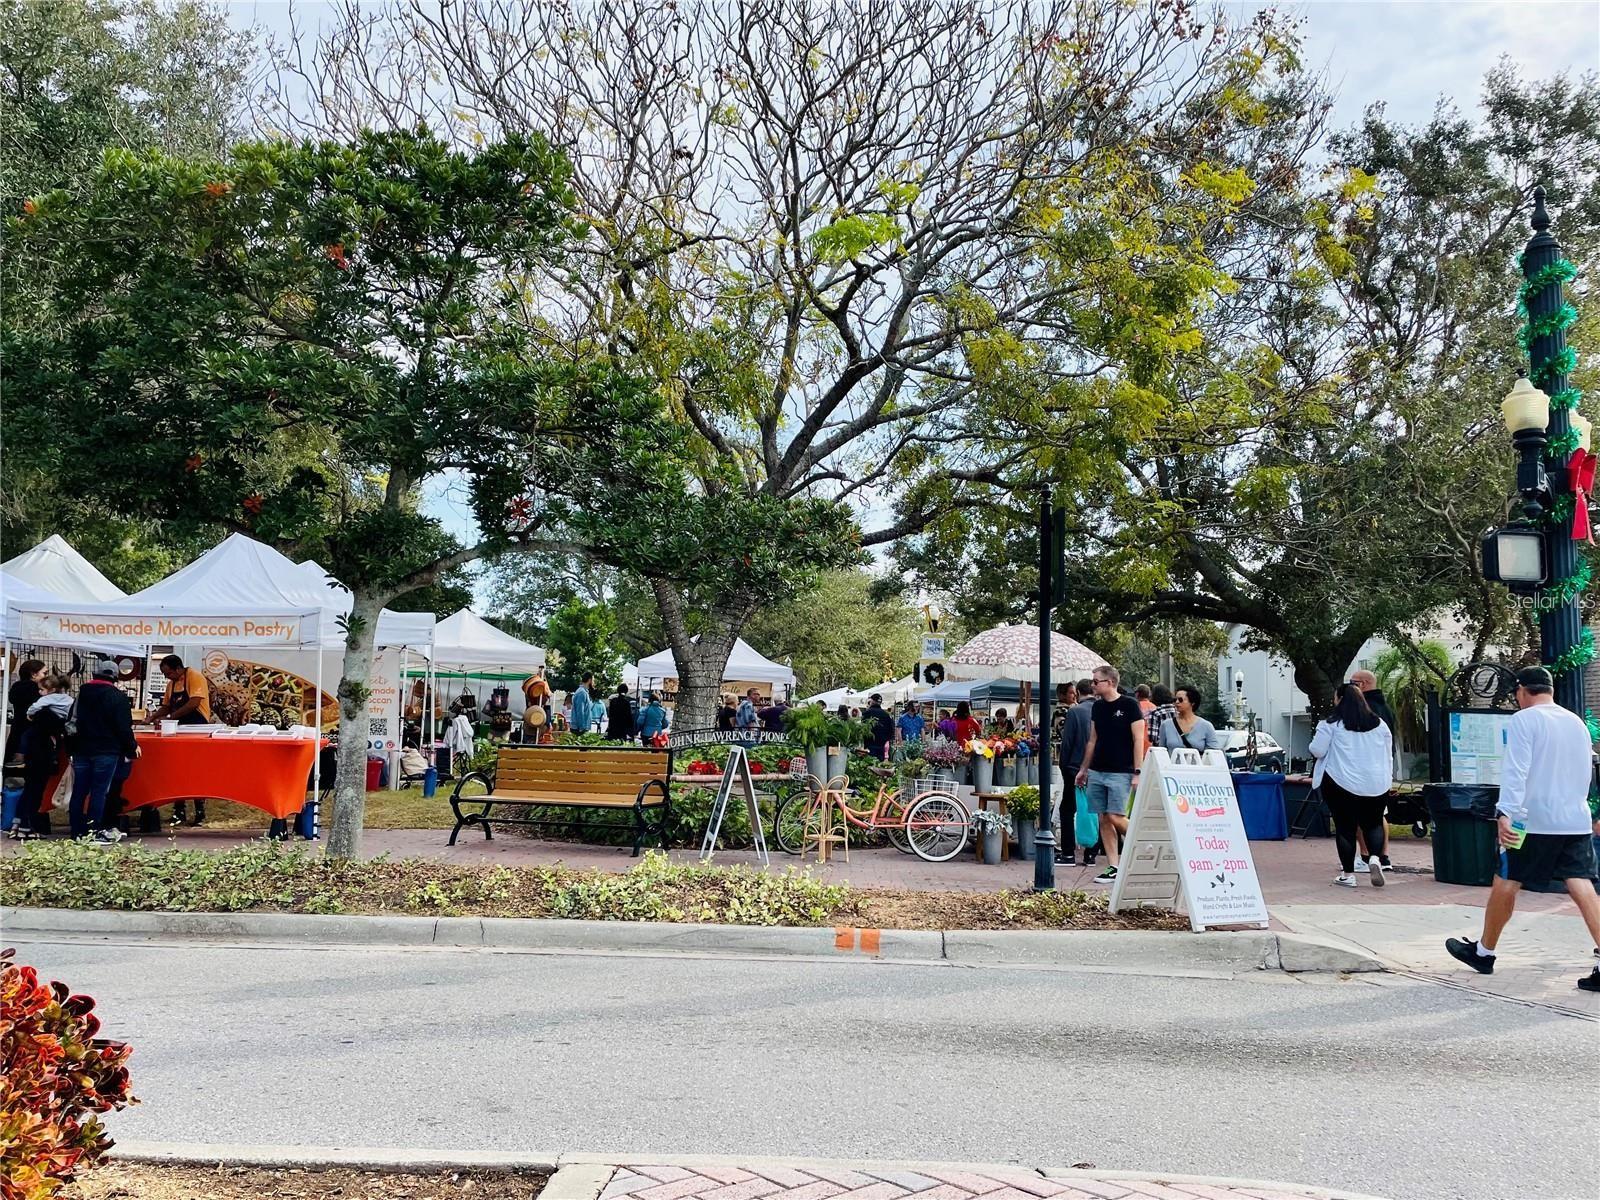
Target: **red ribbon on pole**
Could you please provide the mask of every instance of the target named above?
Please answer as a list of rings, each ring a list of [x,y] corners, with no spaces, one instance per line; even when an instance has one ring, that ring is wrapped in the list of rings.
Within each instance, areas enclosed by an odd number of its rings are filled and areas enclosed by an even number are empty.
[[[1598,457],[1591,451],[1578,448],[1571,455],[1568,466],[1574,500],[1572,528],[1572,537],[1574,541],[1594,542],[1589,511],[1589,498],[1593,491]]]

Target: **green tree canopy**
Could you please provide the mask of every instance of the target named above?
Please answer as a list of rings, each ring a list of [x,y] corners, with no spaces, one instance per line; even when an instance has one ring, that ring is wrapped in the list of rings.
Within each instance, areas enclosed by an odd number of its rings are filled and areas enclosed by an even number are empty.
[[[4,363],[10,449],[47,463],[69,488],[174,529],[215,523],[243,529],[316,557],[353,591],[341,699],[341,787],[330,852],[353,855],[359,839],[368,678],[376,617],[383,605],[475,559],[547,537],[576,515],[562,484],[573,477],[654,472],[659,485],[671,484],[675,436],[654,394],[597,360],[573,361],[541,338],[523,308],[549,263],[576,234],[566,159],[535,134],[513,136],[469,154],[422,131],[365,134],[352,143],[244,143],[224,161],[183,162],[157,152],[112,151],[87,187],[44,195],[8,227],[7,270],[49,264],[51,319],[25,331],[7,327]],[[482,540],[461,546],[418,508],[421,484],[447,469],[467,480]]]
[[[1480,652],[1509,617],[1504,592],[1484,581],[1475,554],[1480,533],[1503,517],[1511,484],[1510,453],[1497,403],[1527,361],[1516,342],[1518,255],[1527,238],[1533,186],[1545,185],[1563,243],[1583,274],[1593,270],[1600,213],[1600,80],[1524,82],[1507,66],[1485,80],[1483,121],[1471,122],[1446,105],[1419,128],[1400,126],[1375,107],[1359,127],[1331,139],[1327,178],[1277,190],[1275,203],[1214,228],[1209,246],[1232,283],[1195,328],[1200,340],[1174,354],[1151,379],[1145,436],[1129,438],[1126,421],[1079,429],[1068,437],[1046,422],[1030,421],[1030,437],[1057,455],[1086,455],[1100,466],[1092,475],[1057,477],[1075,520],[1069,539],[1070,584],[1061,619],[1067,631],[1086,638],[1103,625],[1179,617],[1243,624],[1252,644],[1284,656],[1317,712],[1330,707],[1335,687],[1364,641],[1451,609],[1473,629]],[[925,587],[974,582],[990,602],[1009,593],[984,585],[992,575],[1033,570],[1028,526],[991,491],[972,498],[995,500],[902,546],[901,561]],[[991,450],[990,461],[1005,462],[1010,445]]]
[[[598,688],[607,689],[620,680],[621,657],[618,651],[615,621],[606,606],[587,604],[573,597],[565,603],[549,617],[546,649],[555,653],[560,661],[549,674],[554,688],[570,692],[578,687],[585,673],[593,672]]]
[[[864,569],[830,571],[810,590],[785,603],[759,610],[746,627],[745,637],[763,656],[792,662],[802,696],[842,686],[865,688],[883,679],[886,666],[894,678],[909,673],[918,660],[922,624],[917,612],[901,599],[873,600],[872,578]]]
[[[232,28],[222,6],[183,0],[161,4],[154,0],[0,0],[0,217],[21,215],[24,203],[58,188],[76,189],[97,172],[105,149],[160,149],[179,157],[215,157],[224,153],[238,132],[256,52],[254,34]],[[217,529],[180,533],[109,509],[93,497],[61,488],[49,461],[9,452],[0,459],[0,542],[16,549],[58,532],[67,536],[115,582],[130,591],[149,585],[207,549],[221,536]],[[47,316],[51,306],[35,302],[49,290],[48,264],[35,259],[27,270],[6,277],[4,322],[16,327]]]

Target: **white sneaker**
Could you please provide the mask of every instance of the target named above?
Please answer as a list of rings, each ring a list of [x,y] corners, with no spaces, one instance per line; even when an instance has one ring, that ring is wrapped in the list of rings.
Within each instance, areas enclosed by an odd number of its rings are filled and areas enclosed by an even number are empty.
[[[1380,862],[1377,856],[1372,856],[1368,865],[1371,885],[1375,887],[1384,887],[1386,882]]]
[[[1358,857],[1355,861],[1354,870],[1356,874],[1367,873],[1371,870],[1367,861]]]
[[[1353,888],[1357,887],[1357,882],[1353,874],[1345,874],[1341,873],[1333,882],[1335,886],[1349,888]]]

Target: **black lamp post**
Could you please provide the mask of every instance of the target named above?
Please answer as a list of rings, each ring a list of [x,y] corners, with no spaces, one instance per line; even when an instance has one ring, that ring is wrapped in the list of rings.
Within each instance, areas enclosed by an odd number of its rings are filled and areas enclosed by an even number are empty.
[[[1562,279],[1545,276],[1544,284],[1525,298],[1532,334],[1528,346],[1530,379],[1549,396],[1558,397],[1568,387],[1565,329],[1557,319],[1564,302]],[[1561,497],[1573,494],[1567,464],[1574,447],[1571,433],[1582,421],[1566,403],[1551,403],[1543,445],[1537,448],[1547,450],[1543,468],[1548,484],[1547,496]],[[1584,632],[1579,593],[1561,596],[1559,603],[1541,607],[1541,659],[1548,664],[1559,662],[1580,644]],[[1564,257],[1550,227],[1543,188],[1535,188],[1532,224],[1535,234],[1526,247],[1522,265],[1525,278],[1532,281]],[[1577,565],[1577,548],[1567,521],[1546,525],[1546,586],[1559,586],[1574,575]],[[1581,716],[1585,713],[1585,667],[1580,663],[1563,670],[1555,680],[1557,702]],[[1524,482],[1524,468],[1519,465],[1519,490]],[[1522,445],[1535,446],[1531,434]]]
[[[1035,840],[1035,891],[1051,891],[1054,887],[1054,858],[1056,846],[1052,820],[1052,780],[1051,771],[1053,684],[1051,672],[1052,642],[1052,613],[1057,599],[1055,588],[1059,579],[1064,537],[1064,512],[1053,507],[1051,491],[1047,486],[1043,493],[1040,510],[1039,540],[1040,544],[1038,610],[1039,654],[1039,804]],[[1063,789],[1073,787],[1072,781],[1063,778]]]

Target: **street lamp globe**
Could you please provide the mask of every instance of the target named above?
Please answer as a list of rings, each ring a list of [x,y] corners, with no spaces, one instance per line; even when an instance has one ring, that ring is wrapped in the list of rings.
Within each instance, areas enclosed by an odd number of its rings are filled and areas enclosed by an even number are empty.
[[[1574,410],[1570,415],[1570,425],[1579,434],[1579,447],[1586,452],[1591,449],[1592,437],[1592,422],[1581,414]]]
[[[1549,397],[1525,377],[1518,377],[1513,388],[1504,398],[1501,403],[1503,418],[1511,435],[1545,429],[1549,420]]]

